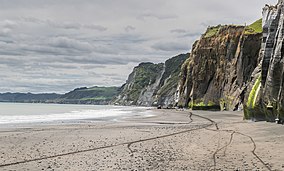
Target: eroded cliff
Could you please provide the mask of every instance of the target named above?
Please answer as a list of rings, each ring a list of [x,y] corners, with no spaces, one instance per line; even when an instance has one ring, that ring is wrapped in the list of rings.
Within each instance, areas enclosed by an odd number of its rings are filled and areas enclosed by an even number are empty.
[[[172,58],[168,60],[164,63],[157,64],[149,63],[142,63],[138,66],[134,68],[133,72],[129,75],[128,79],[125,84],[121,88],[122,90],[120,94],[113,100],[113,104],[124,105],[154,106],[158,105],[167,106],[174,106],[176,97],[175,99],[177,89],[178,81],[178,74],[179,76],[181,66],[186,59],[188,58],[189,54],[182,54]]]
[[[151,105],[152,102],[151,99],[160,79],[164,69],[164,64],[162,63],[158,64],[150,63],[142,63],[138,65],[138,66],[134,68],[132,73],[129,75],[128,79],[125,84],[121,87],[122,90],[120,94],[115,98],[113,103],[115,104],[124,105]]]
[[[233,110],[243,106],[247,86],[251,80],[251,76],[259,62],[259,53],[261,46],[261,33],[256,26],[262,23],[258,21],[247,27],[243,26],[228,25],[222,26],[211,27],[207,29],[206,33],[201,36],[200,40],[196,41],[193,46],[191,55],[183,65],[179,86],[179,105],[199,109],[197,108],[207,109],[205,108]]]
[[[251,85],[247,95],[247,100],[245,108],[245,117],[248,119],[264,119],[269,121],[273,121],[276,119],[284,120],[284,96],[283,92],[284,66],[284,61],[283,57],[284,49],[283,39],[284,9],[283,0],[279,0],[277,6],[270,6],[266,5],[263,9],[263,36],[261,56],[262,61],[260,64],[259,71],[255,71],[254,80]]]

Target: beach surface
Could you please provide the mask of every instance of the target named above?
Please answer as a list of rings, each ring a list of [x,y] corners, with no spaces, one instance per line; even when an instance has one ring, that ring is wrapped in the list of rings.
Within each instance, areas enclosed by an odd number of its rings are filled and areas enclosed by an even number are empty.
[[[175,171],[186,170],[284,170],[284,154],[282,150],[284,142],[284,126],[266,122],[257,122],[243,121],[241,112],[217,112],[195,111],[157,110],[151,110],[149,112],[156,116],[147,117],[135,116],[117,122],[111,121],[92,122],[73,124],[64,124],[33,126],[22,128],[0,128],[0,170],[19,170],[23,171],[28,170],[32,171],[47,170],[47,171],[56,170],[82,171],[89,170],[99,171],[112,170],[171,170]]]

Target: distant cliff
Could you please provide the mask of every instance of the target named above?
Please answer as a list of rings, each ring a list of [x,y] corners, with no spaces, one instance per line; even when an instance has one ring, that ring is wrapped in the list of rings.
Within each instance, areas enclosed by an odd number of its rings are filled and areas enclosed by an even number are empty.
[[[247,85],[250,83],[252,74],[259,62],[259,53],[261,46],[261,22],[260,20],[247,27],[243,26],[228,25],[212,27],[208,28],[205,34],[203,34],[199,40],[195,42],[192,48],[192,53],[183,65],[181,75],[179,86],[179,105],[199,109],[197,108],[204,109],[211,107],[217,109],[235,110],[243,106]]]
[[[119,92],[119,87],[101,87],[96,86],[88,88],[86,87],[85,87],[74,89],[74,90],[67,93],[54,100],[55,103],[74,104],[86,104],[103,105],[107,105]]]
[[[182,63],[188,58],[189,54],[182,54],[168,60],[164,63],[155,64],[151,63],[142,63],[133,69],[133,72],[129,75],[128,79],[125,84],[121,88],[121,92],[113,101],[114,104],[123,105],[156,106],[155,105],[171,106],[175,105],[175,97],[177,89],[178,82],[178,78],[181,68]]]
[[[15,102],[32,103],[44,103],[49,102],[60,97],[61,96],[60,94],[50,93],[35,94],[29,93],[0,93],[0,102]]]
[[[74,90],[64,94],[46,93],[41,94],[23,93],[0,93],[0,102],[12,102],[33,103],[50,103],[71,104],[86,104],[105,105],[109,104],[109,103],[115,96],[119,94],[121,88],[117,87],[99,87],[95,86],[89,88],[85,87],[79,88],[74,89]]]
[[[275,6],[270,6],[266,5],[263,9],[263,37],[261,55],[261,61],[258,68],[257,68],[252,76],[254,78],[251,84],[248,92],[246,96],[247,101],[245,107],[245,117],[248,119],[264,119],[269,121],[273,121],[276,119],[284,120],[284,92],[283,88],[284,82],[284,66],[283,57],[284,51],[283,36],[284,30],[283,26],[284,20],[284,10],[283,0],[279,0],[278,4]]]

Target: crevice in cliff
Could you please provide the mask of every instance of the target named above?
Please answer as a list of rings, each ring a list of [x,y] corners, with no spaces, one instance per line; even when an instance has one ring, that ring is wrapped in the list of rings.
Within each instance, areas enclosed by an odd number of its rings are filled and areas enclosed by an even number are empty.
[[[207,93],[210,87],[213,82],[213,81],[215,74],[214,72],[213,76],[209,79],[207,86],[205,90],[205,95]]]

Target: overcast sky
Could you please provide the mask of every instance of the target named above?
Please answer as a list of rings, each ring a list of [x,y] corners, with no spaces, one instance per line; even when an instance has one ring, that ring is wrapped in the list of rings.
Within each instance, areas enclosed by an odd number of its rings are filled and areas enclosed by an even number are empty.
[[[278,0],[145,0],[0,0],[0,92],[53,92],[62,93],[83,86],[119,86],[123,84],[134,67],[141,62],[163,62],[167,59],[178,54],[190,52],[192,43],[204,32],[209,25],[228,24],[249,24],[261,17],[262,8],[266,4],[275,4]]]

